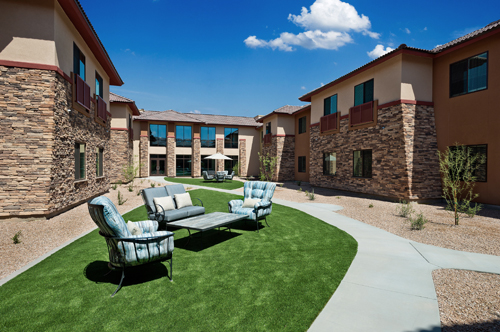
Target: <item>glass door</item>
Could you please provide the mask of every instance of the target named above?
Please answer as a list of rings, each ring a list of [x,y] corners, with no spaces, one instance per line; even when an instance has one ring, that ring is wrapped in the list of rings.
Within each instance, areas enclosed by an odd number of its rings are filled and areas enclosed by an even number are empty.
[[[153,176],[158,176],[165,175],[165,169],[166,155],[150,155],[150,175]]]

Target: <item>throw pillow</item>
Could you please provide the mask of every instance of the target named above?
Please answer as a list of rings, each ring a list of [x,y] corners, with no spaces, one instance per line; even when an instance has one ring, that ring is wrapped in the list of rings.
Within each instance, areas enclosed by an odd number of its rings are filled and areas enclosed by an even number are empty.
[[[139,235],[143,234],[142,230],[138,225],[137,223],[130,221],[127,222],[127,227],[131,234],[134,235]]]
[[[254,208],[255,204],[261,201],[261,199],[254,199],[246,198],[243,203],[243,208]]]
[[[189,193],[185,193],[181,194],[175,194],[174,196],[177,206],[178,210],[179,209],[183,207],[191,206],[193,205]]]
[[[153,198],[154,203],[157,211],[162,211],[174,210],[175,208],[173,201],[171,196],[168,196],[164,197],[157,197]],[[162,207],[158,207],[159,204]]]

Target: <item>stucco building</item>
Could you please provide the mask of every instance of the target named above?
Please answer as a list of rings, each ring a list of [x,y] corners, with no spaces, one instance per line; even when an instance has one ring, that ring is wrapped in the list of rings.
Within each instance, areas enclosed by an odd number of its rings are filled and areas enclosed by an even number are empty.
[[[110,134],[109,85],[123,85],[122,80],[78,2],[74,0],[0,1],[0,122],[0,218],[48,217],[85,201],[108,190],[110,181],[107,171],[110,166]]]

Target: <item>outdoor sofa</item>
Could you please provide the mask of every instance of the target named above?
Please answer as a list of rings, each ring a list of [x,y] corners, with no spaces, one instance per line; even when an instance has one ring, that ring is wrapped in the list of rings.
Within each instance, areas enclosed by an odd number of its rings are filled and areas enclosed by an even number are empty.
[[[175,199],[175,195],[186,194],[184,187],[181,183],[176,185],[169,185],[162,187],[150,188],[142,189],[141,194],[142,198],[147,210],[148,218],[161,222],[170,222],[185,218],[203,214],[205,213],[205,209],[201,200],[197,198],[195,202],[201,205],[181,206],[179,201]],[[161,204],[155,204],[154,198],[171,197],[173,202],[173,209],[169,210],[168,207]]]

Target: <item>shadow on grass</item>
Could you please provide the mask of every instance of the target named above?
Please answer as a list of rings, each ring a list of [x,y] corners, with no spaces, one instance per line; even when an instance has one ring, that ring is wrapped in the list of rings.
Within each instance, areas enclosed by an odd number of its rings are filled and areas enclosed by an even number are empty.
[[[174,248],[178,248],[194,252],[199,252],[218,245],[226,241],[228,241],[234,238],[241,236],[242,234],[231,232],[224,227],[220,230],[212,230],[205,232],[192,232],[191,237],[187,236],[174,240]],[[232,226],[231,229],[235,229]]]
[[[163,264],[169,264],[158,261],[152,263],[131,267],[125,267],[125,276],[122,287],[131,286],[145,283],[162,278],[169,280],[169,275],[167,267]],[[87,265],[84,270],[84,276],[90,281],[97,283],[107,283],[115,285],[119,284],[121,277],[121,269],[110,270],[108,267],[108,262],[102,261],[94,261]]]

